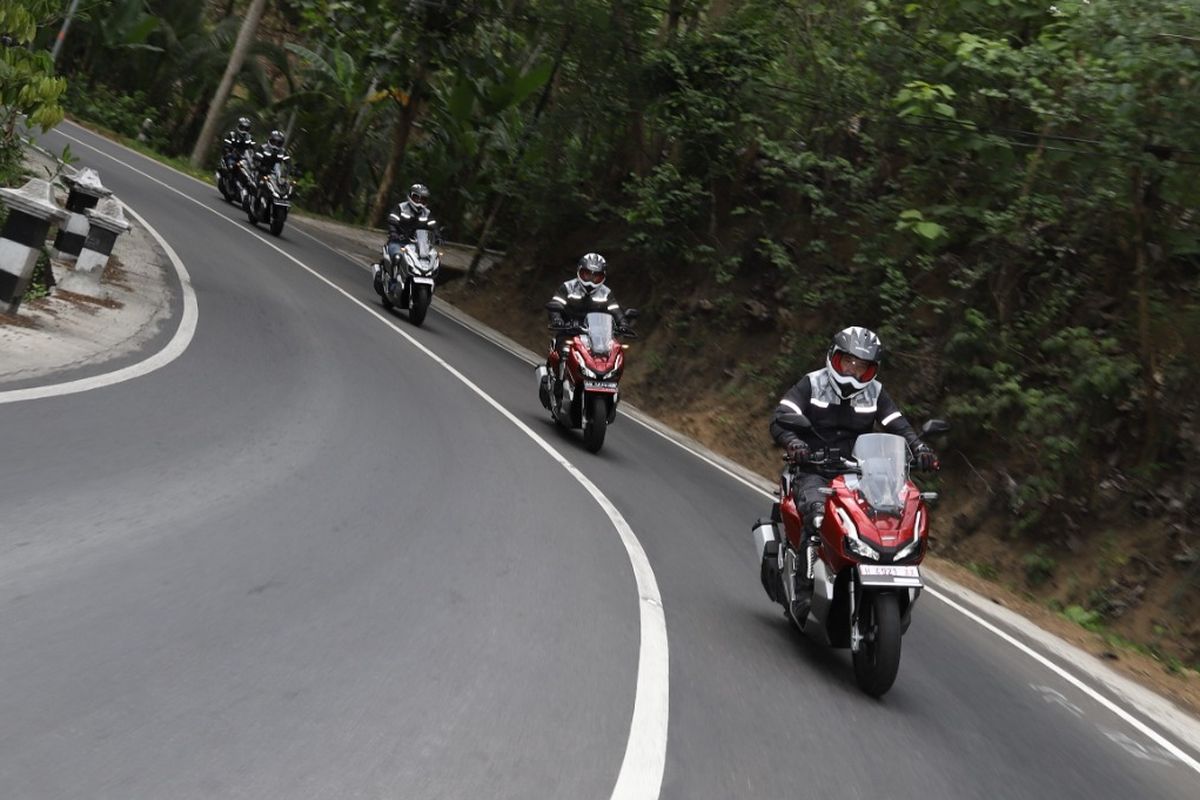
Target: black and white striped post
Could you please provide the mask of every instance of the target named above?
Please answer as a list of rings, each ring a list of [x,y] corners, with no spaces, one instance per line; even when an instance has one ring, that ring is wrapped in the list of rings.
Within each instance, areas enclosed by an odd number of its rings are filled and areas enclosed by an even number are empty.
[[[86,213],[89,224],[89,229],[75,266],[72,290],[77,291],[83,287],[78,283],[82,280],[86,286],[98,291],[101,274],[106,266],[115,243],[120,234],[130,229],[130,224],[124,217],[121,205],[114,197],[104,198],[94,209],[89,209]]]
[[[85,167],[72,176],[62,178],[69,191],[65,207],[70,216],[65,225],[61,228],[55,240],[52,255],[62,260],[73,261],[78,258],[89,229],[89,224],[85,215],[87,210],[96,207],[100,200],[112,194],[111,190],[103,186],[95,169]]]
[[[54,203],[53,190],[46,180],[32,179],[19,189],[0,188],[0,201],[10,209],[0,236],[0,305],[7,304],[7,313],[15,313],[26,290],[52,222],[62,224],[68,215]]]

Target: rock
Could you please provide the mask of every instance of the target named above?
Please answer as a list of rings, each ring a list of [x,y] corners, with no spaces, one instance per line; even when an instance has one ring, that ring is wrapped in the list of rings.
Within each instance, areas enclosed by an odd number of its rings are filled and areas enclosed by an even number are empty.
[[[757,300],[750,299],[743,302],[742,307],[745,312],[753,319],[758,322],[763,323],[771,322],[773,319],[773,315],[769,308],[764,304]]]
[[[711,314],[716,310],[716,306],[710,299],[705,298],[698,300],[695,304],[695,309],[700,312],[706,314]]]

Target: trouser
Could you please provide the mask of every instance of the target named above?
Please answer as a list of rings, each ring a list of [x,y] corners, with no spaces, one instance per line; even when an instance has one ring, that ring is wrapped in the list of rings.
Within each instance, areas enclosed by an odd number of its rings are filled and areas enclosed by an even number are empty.
[[[809,473],[803,473],[795,477],[792,483],[792,493],[798,510],[804,518],[806,532],[810,534],[816,534],[814,520],[815,516],[823,512],[825,497],[819,493],[819,489],[828,487],[831,483],[830,479],[820,475]]]

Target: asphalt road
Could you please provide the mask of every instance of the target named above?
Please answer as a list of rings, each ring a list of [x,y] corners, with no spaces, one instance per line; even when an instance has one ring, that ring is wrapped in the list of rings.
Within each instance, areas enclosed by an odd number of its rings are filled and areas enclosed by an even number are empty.
[[[748,526],[768,505],[764,497],[631,420],[618,420],[598,457],[549,424],[526,363],[437,312],[419,330],[380,310],[366,271],[289,224],[281,240],[253,230],[214,190],[68,125],[72,150],[172,245],[190,273],[200,311],[195,336],[181,357],[150,375],[94,391],[0,406],[5,434],[0,452],[0,796],[7,798],[606,798],[624,765],[664,741],[635,716],[635,701],[668,691],[664,763],[660,782],[634,779],[623,796],[653,798],[1196,798],[1200,793],[1194,750],[1168,750],[1069,682],[932,596],[918,604],[895,688],[880,702],[856,690],[847,653],[813,646],[787,625],[759,587]],[[639,680],[646,598],[615,524],[593,495],[516,423],[522,423],[591,480],[628,523],[653,569],[669,644],[669,681]],[[512,415],[504,415],[413,341],[442,359]],[[104,157],[79,142],[99,148],[145,174]],[[640,752],[626,754],[632,731]]]

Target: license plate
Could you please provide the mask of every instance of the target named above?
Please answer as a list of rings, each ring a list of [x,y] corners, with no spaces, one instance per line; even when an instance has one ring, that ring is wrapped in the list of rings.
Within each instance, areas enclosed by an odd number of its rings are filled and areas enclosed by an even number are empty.
[[[616,392],[618,388],[618,383],[609,381],[597,381],[585,380],[584,385],[585,389],[590,391],[611,392]]]
[[[410,279],[412,283],[428,285],[433,285],[435,281],[432,277],[414,276]]]
[[[859,564],[858,569],[860,580],[865,585],[923,586],[918,567],[914,565],[879,565]]]

